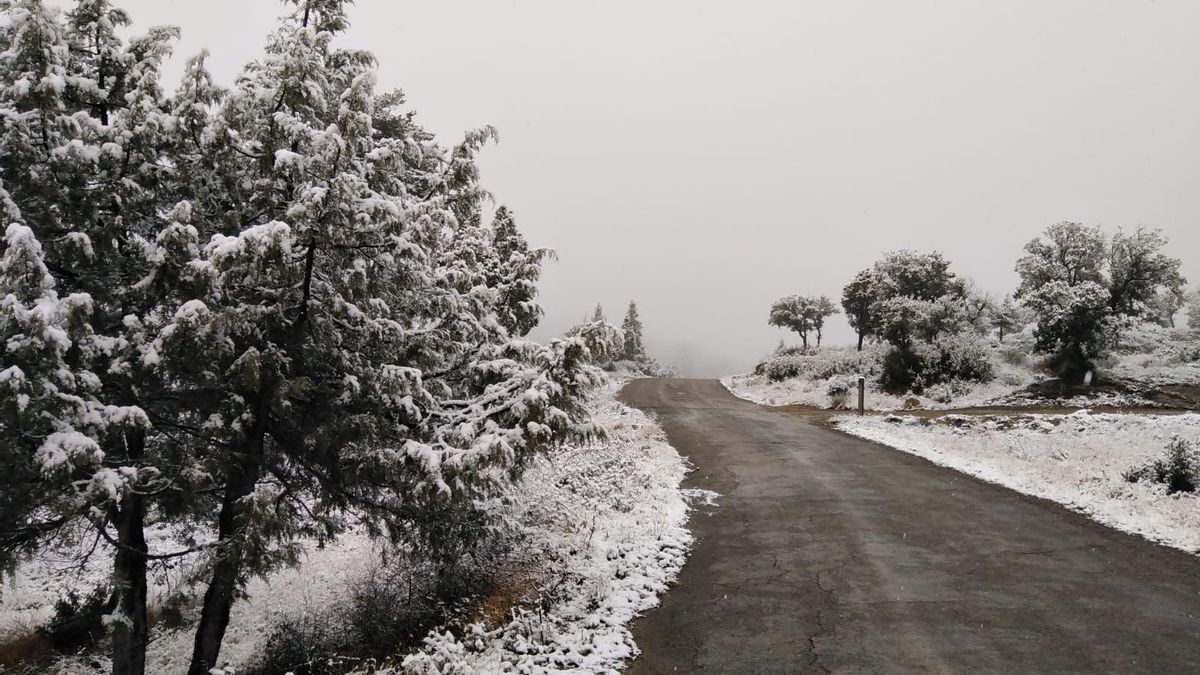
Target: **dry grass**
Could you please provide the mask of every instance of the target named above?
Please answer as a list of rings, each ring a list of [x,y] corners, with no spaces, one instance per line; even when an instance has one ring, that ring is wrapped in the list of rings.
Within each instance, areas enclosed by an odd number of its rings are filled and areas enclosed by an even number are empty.
[[[39,666],[44,666],[56,653],[51,642],[35,631],[34,633],[13,638],[0,643],[0,672],[7,672],[10,668],[15,669],[23,667],[34,673]],[[13,672],[21,672],[19,669]]]

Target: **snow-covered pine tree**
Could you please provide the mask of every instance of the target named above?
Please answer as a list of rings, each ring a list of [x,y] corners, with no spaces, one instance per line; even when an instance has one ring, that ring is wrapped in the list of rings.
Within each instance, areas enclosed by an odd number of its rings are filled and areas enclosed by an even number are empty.
[[[512,212],[506,206],[500,206],[494,215],[491,227],[491,249],[495,258],[489,271],[488,286],[498,290],[498,310],[500,323],[515,337],[526,336],[538,323],[543,312],[536,302],[537,286],[543,262],[553,254],[547,249],[531,249],[516,225]]]
[[[375,96],[370,55],[329,47],[333,34],[346,27],[344,3],[332,0],[301,1],[229,93],[214,86],[200,56],[188,62],[183,85],[169,101],[161,97],[159,68],[175,32],[159,28],[124,45],[116,35],[129,19],[105,0],[81,0],[66,17],[34,0],[0,3],[7,19],[0,31],[0,204],[9,222],[0,267],[0,328],[8,347],[0,392],[0,453],[6,461],[0,565],[83,520],[108,543],[115,562],[114,672],[142,672],[145,646],[145,564],[148,559],[205,550],[212,571],[196,639],[195,673],[216,663],[235,587],[251,575],[295,560],[300,536],[333,537],[353,519],[397,537],[428,533],[445,513],[473,507],[506,487],[533,453],[562,440],[597,433],[582,410],[584,392],[603,378],[594,364],[619,344],[619,330],[599,323],[545,346],[519,340],[540,314],[532,294],[546,252],[528,250],[505,210],[487,227],[479,227],[484,198],[473,157],[495,133],[485,128],[446,150],[416,124],[399,93]],[[217,545],[147,552],[142,529],[148,513],[212,527]]]
[[[647,359],[643,341],[643,329],[635,301],[631,301],[622,325],[622,330],[624,337],[622,359],[639,364],[645,363]]]
[[[58,354],[42,353],[44,362],[17,369],[55,368],[53,382],[42,377],[34,388],[60,402],[57,414],[43,410],[40,419],[53,421],[51,433],[29,432],[17,417],[6,420],[4,436],[42,440],[35,457],[40,466],[33,512],[25,512],[25,535],[4,542],[3,547],[36,547],[55,533],[75,531],[82,521],[109,546],[114,559],[113,673],[142,673],[147,636],[144,525],[147,494],[163,487],[162,475],[146,452],[151,421],[141,397],[154,398],[139,368],[137,317],[149,312],[159,300],[135,283],[150,267],[143,245],[157,235],[164,198],[170,200],[170,163],[162,161],[172,125],[161,109],[159,70],[176,32],[158,28],[126,45],[115,34],[129,19],[105,0],[80,0],[66,16],[36,0],[24,0],[3,7],[8,21],[0,65],[0,113],[4,118],[0,167],[10,225],[5,257],[21,263],[8,266],[0,293],[23,287],[20,274],[39,278],[41,322],[66,321],[66,328],[55,332]],[[1,320],[12,345],[38,343],[20,309],[33,287],[25,280],[26,297],[9,294],[11,314]],[[17,404],[36,398],[14,387]],[[28,452],[20,442],[8,450]]]
[[[148,322],[150,360],[188,385],[171,397],[190,402],[176,423],[189,430],[171,446],[197,485],[178,505],[198,517],[217,512],[211,572],[196,634],[191,672],[204,673],[216,665],[236,588],[250,576],[296,560],[302,537],[334,537],[355,519],[376,532],[408,536],[428,531],[445,509],[470,508],[507,485],[533,453],[555,442],[596,433],[581,409],[583,393],[602,378],[592,359],[611,350],[616,331],[597,325],[572,338],[543,346],[510,338],[527,330],[539,312],[531,295],[544,252],[527,251],[511,224],[480,225],[484,198],[473,156],[495,133],[486,128],[446,151],[397,108],[398,95],[376,99],[371,55],[330,46],[346,24],[341,2],[292,2],[295,10],[269,38],[265,57],[248,65],[232,90],[220,98],[195,62],[175,104],[179,115],[219,99],[219,109],[204,126],[201,114],[180,144],[192,146],[185,157],[208,168],[182,190],[194,198],[179,214],[180,232],[195,229],[200,258],[178,266],[179,289],[193,289],[194,297]],[[511,250],[507,261],[496,256],[498,232]]]

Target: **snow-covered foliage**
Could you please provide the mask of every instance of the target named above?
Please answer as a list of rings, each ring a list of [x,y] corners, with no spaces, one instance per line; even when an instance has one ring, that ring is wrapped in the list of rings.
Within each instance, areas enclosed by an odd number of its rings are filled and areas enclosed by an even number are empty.
[[[859,336],[859,350],[868,336],[888,345],[878,376],[880,386],[891,393],[923,392],[924,388],[966,381],[989,382],[993,374],[982,355],[985,348],[978,337],[989,332],[995,310],[991,299],[972,288],[970,284],[949,270],[950,263],[939,253],[897,251],[888,254],[857,275],[843,290],[843,307]]]
[[[7,569],[57,536],[85,534],[113,561],[118,604],[113,614],[115,672],[136,672],[148,637],[144,603],[147,560],[198,553],[209,583],[193,667],[199,672],[215,663],[235,589],[255,574],[298,561],[306,536],[329,540],[353,525],[398,538],[423,536],[431,509],[450,518],[503,490],[543,448],[596,434],[581,405],[585,394],[605,379],[596,363],[620,347],[620,332],[604,323],[543,346],[521,339],[537,321],[536,284],[547,251],[528,248],[507,208],[488,220],[474,157],[496,134],[485,128],[446,148],[420,127],[398,93],[377,94],[373,56],[333,44],[348,25],[344,0],[294,0],[259,58],[246,66],[230,91],[215,86],[201,56],[189,60],[181,87],[167,96],[159,72],[179,31],[158,28],[124,41],[130,18],[107,0],[77,0],[66,13],[36,0],[2,0],[0,12],[0,208],[7,222],[0,257],[0,332],[6,353],[0,373],[0,457],[4,464],[0,568]],[[180,542],[147,551],[146,523],[179,525]]]
[[[1026,312],[1015,302],[1011,296],[1006,296],[995,309],[992,316],[992,324],[996,330],[998,339],[1003,344],[1005,337],[1021,332],[1029,322]]]
[[[881,364],[883,348],[878,345],[870,345],[860,352],[841,348],[827,348],[815,351],[779,349],[759,365],[755,372],[774,382],[800,377],[813,380],[828,380],[838,375],[873,377],[878,375]]]
[[[624,337],[623,349],[621,355],[621,360],[637,363],[647,362],[648,358],[644,344],[643,327],[635,300],[631,301],[621,327]]]
[[[1154,314],[1155,301],[1163,292],[1180,297],[1185,282],[1179,271],[1180,261],[1163,253],[1166,242],[1161,233],[1139,227],[1132,234],[1118,231],[1108,244],[1101,229],[1064,221],[1048,227],[1044,235],[1025,245],[1026,255],[1016,262],[1022,283],[1016,296],[1037,316],[1037,347],[1040,351],[1056,355],[1058,372],[1070,382],[1081,382],[1122,329],[1134,320]]]
[[[1110,526],[1192,552],[1200,553],[1200,494],[1180,492],[1168,495],[1168,486],[1151,482],[1131,482],[1125,478],[1130,471],[1162,457],[1167,449],[1177,438],[1193,445],[1200,441],[1200,414],[1167,416],[1092,414],[1085,411],[1070,415],[974,416],[953,415],[930,421],[914,417],[840,417],[834,423],[846,432],[924,457],[931,461],[1025,493],[1059,502]]]
[[[849,347],[835,347],[798,354],[777,353],[761,363],[755,373],[724,377],[721,382],[736,396],[765,405],[804,405],[819,408],[842,408],[856,403],[857,379],[861,376],[866,379],[865,406],[872,410],[900,410],[915,401],[921,408],[941,408],[983,405],[1042,379],[1031,360],[1018,351],[1021,358],[1014,363],[1010,355],[1013,351],[1010,345],[990,345],[971,339],[965,342],[970,346],[972,363],[984,358],[995,377],[986,383],[960,380],[952,380],[929,386],[919,395],[909,392],[894,394],[881,389],[878,377],[888,350],[886,346],[867,344],[861,352]],[[982,344],[982,354],[975,351]]]
[[[507,568],[521,572],[509,582],[527,588],[529,598],[511,614],[431,633],[423,648],[408,659],[406,672],[497,672],[504,664],[601,672],[617,669],[638,652],[627,629],[630,619],[654,605],[681,567],[692,538],[684,527],[689,509],[679,485],[687,469],[685,461],[669,446],[654,420],[615,401],[615,384],[589,400],[588,407],[595,421],[609,430],[605,440],[571,445],[533,459],[524,476],[510,487],[505,498],[492,502],[496,519],[517,535],[519,544]],[[306,617],[335,625],[344,615],[357,587],[383,564],[387,548],[359,528],[330,543],[305,543],[297,565],[248,582],[245,600],[234,604],[222,654],[221,666],[236,671],[251,665],[264,651],[275,626]],[[108,580],[108,565],[96,558],[78,568],[73,550],[48,552],[19,569],[0,598],[0,642],[28,633],[48,620],[53,603],[67,588],[90,589]],[[161,608],[168,600],[185,607],[198,603],[200,590],[186,584],[200,558],[195,554],[174,561],[151,576],[151,607]],[[149,648],[147,671],[167,675],[186,673],[193,639],[188,626],[161,631]],[[61,662],[52,673],[88,672],[88,656]],[[146,532],[152,547],[168,544],[175,536],[157,525]]]
[[[808,348],[810,332],[816,335],[816,347],[820,347],[825,320],[839,311],[827,296],[805,296],[793,295],[781,298],[772,304],[768,319],[770,325],[787,329],[796,332],[801,338],[803,347]]]
[[[1200,335],[1187,329],[1170,329],[1148,322],[1126,329],[1112,345],[1108,354],[1097,363],[1097,381],[1116,384],[1106,388],[1081,388],[1067,392],[1027,390],[1030,386],[1048,382],[1052,375],[1043,355],[1036,353],[1032,327],[1006,337],[1004,342],[983,343],[981,355],[973,339],[966,342],[973,359],[985,358],[996,377],[987,383],[957,380],[926,388],[923,393],[888,394],[880,389],[875,378],[886,352],[882,346],[868,344],[861,353],[846,347],[827,348],[817,352],[785,349],[777,351],[760,363],[754,374],[727,377],[722,381],[734,394],[755,402],[773,405],[800,404],[822,408],[839,407],[854,400],[838,399],[837,392],[854,391],[859,374],[867,378],[866,407],[876,410],[899,410],[915,400],[921,408],[937,409],[994,405],[1019,406],[1127,406],[1156,407],[1167,405],[1188,407],[1183,400],[1173,403],[1155,395],[1162,390],[1188,389],[1200,386]]]
[[[1187,294],[1185,299],[1184,308],[1187,318],[1187,327],[1192,330],[1200,330],[1200,289],[1194,289]]]
[[[692,539],[684,527],[689,509],[679,485],[686,471],[685,463],[669,445],[652,419],[611,399],[611,388],[596,415],[610,432],[608,441],[598,445],[575,447],[540,457],[527,473],[511,515],[525,530],[527,555],[538,562],[532,583],[539,589],[537,604],[518,608],[502,624],[474,623],[457,632],[437,631],[429,636],[422,651],[405,659],[399,672],[465,675],[484,672],[615,672],[639,653],[627,625],[637,615],[653,607],[681,568]]]
[[[1098,368],[1103,376],[1132,380],[1149,385],[1168,385],[1177,384],[1200,385],[1200,335],[1185,329],[1171,329],[1148,323],[1143,323],[1122,332],[1110,349],[1107,355],[1099,361]]]

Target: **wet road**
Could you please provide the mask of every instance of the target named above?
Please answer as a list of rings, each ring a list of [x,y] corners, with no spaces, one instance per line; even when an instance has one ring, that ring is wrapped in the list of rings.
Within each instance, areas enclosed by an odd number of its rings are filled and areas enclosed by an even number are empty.
[[[627,403],[658,415],[673,445],[696,465],[685,486],[720,492],[717,508],[699,511],[691,520],[698,542],[676,585],[632,630],[643,653],[631,666],[632,673],[995,673],[1200,672],[1200,558],[1106,528],[1059,506],[991,485],[902,453],[736,399],[714,380],[639,380],[622,392]]]

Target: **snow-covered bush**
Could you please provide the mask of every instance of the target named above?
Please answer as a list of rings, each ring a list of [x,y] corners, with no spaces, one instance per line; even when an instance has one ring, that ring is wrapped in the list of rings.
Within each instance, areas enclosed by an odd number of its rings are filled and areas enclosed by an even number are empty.
[[[832,408],[837,409],[844,409],[849,407],[852,394],[857,391],[858,385],[858,376],[842,374],[832,376],[829,380],[827,387],[827,393],[830,398]]]
[[[860,352],[844,348],[832,348],[814,352],[776,355],[769,358],[760,365],[762,372],[770,381],[779,381],[799,377],[815,380],[826,380],[838,375],[847,375],[873,377],[879,373],[882,349],[873,345]]]
[[[999,355],[1003,363],[1013,366],[1024,366],[1028,364],[1029,360],[1029,355],[1023,350],[1015,348],[1007,348],[1000,351]]]
[[[935,337],[931,342],[916,342],[909,349],[890,347],[884,357],[880,381],[886,390],[898,392],[910,391],[923,393],[928,387],[956,382],[988,382],[995,376],[989,348],[978,335],[970,332],[962,332]],[[949,390],[943,389],[941,395],[948,401],[956,387]]]
[[[1133,468],[1123,474],[1128,483],[1149,482],[1165,485],[1168,494],[1179,492],[1191,493],[1196,491],[1200,481],[1200,454],[1190,441],[1177,436],[1168,444],[1164,457],[1154,460],[1147,464]]]
[[[52,617],[46,624],[38,628],[38,634],[44,638],[58,650],[65,653],[70,653],[92,646],[104,636],[103,616],[113,611],[110,602],[112,595],[111,589],[106,585],[101,585],[84,594],[69,588],[55,603]]]

